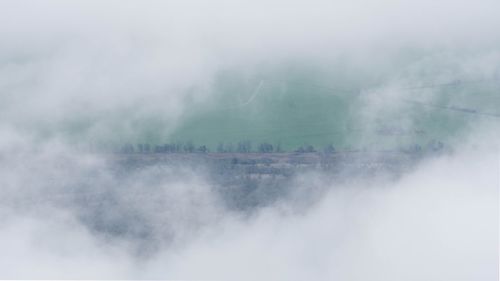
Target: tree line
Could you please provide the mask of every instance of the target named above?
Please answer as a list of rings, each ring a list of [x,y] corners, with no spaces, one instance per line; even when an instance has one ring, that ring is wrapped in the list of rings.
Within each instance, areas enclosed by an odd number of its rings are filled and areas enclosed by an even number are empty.
[[[118,151],[122,153],[208,153],[212,151],[205,145],[196,146],[193,142],[189,141],[187,142],[182,142],[170,143],[159,145],[151,145],[147,143],[140,143],[135,145],[128,143],[122,146]],[[234,144],[230,142],[227,143],[221,142],[216,146],[215,153],[282,153],[286,152],[279,143],[274,145],[267,142],[260,143],[254,148],[251,141],[241,141]],[[292,151],[296,153],[313,153],[318,151],[313,145],[303,145]],[[329,144],[319,150],[319,152],[328,153],[333,153],[336,151],[333,145]]]
[[[293,150],[287,151],[283,149],[279,143],[274,145],[267,142],[258,143],[254,148],[251,141],[241,141],[234,144],[231,142],[219,142],[215,149],[214,153],[291,153],[315,153],[332,154],[336,152],[336,149],[331,143],[318,149],[312,145],[307,144],[300,146]],[[208,153],[212,152],[207,145],[196,145],[191,141],[185,142],[178,142],[159,145],[151,145],[147,143],[140,143],[135,145],[128,143],[122,146],[115,151],[122,153]],[[446,147],[442,141],[431,140],[425,145],[413,144],[396,150],[404,153],[417,154],[429,152],[438,152],[444,150]]]

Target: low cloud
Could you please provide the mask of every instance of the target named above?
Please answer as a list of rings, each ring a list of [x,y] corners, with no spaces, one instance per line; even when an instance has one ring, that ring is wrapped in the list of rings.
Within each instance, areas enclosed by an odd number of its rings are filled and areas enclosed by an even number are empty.
[[[0,6],[0,222],[0,278],[138,278],[390,280],[498,280],[498,131],[498,104],[500,4],[496,1],[319,1],[312,3],[258,1],[250,3],[167,1],[74,1],[1,1]],[[249,210],[239,210],[227,202],[223,188],[211,179],[210,170],[202,165],[151,165],[122,169],[115,154],[90,153],[88,148],[104,143],[164,142],[185,120],[186,115],[199,113],[209,107],[227,107],[226,100],[239,100],[241,92],[221,93],[221,75],[243,80],[250,93],[265,79],[278,81],[265,89],[290,88],[298,73],[303,74],[311,88],[338,86],[356,103],[344,123],[363,132],[352,145],[369,147],[375,142],[370,134],[382,124],[416,133],[426,121],[430,129],[424,133],[447,141],[449,151],[441,156],[427,158],[395,178],[344,178],[338,182],[319,172],[298,175],[288,186],[290,193]],[[440,88],[434,86],[458,81],[460,86]],[[415,142],[412,135],[405,141]]]

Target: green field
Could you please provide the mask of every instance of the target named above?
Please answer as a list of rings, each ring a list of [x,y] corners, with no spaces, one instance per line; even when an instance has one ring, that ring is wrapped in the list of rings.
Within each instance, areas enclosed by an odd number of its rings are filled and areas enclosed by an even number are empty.
[[[389,99],[366,92],[359,81],[333,81],[323,77],[294,76],[284,77],[278,75],[278,78],[259,77],[245,80],[237,77],[223,77],[214,87],[214,98],[209,102],[193,104],[181,119],[183,121],[172,134],[168,141],[192,141],[196,144],[206,144],[213,150],[219,142],[234,143],[243,140],[250,140],[255,145],[262,142],[280,144],[285,150],[291,150],[305,144],[321,147],[331,143],[336,147],[343,149],[359,149],[366,148],[387,149],[418,143],[423,145],[432,139],[451,143],[474,125],[484,122],[498,122],[499,118],[482,116],[439,107],[444,106],[458,108],[474,109],[478,112],[500,113],[500,99],[498,95],[498,81],[469,82],[464,81],[456,85],[437,85],[430,88],[397,88],[392,90],[402,92],[394,98]],[[365,85],[368,89],[377,85]],[[411,101],[424,102],[419,104]]]
[[[236,145],[239,141],[251,141],[254,149],[263,142],[279,145],[283,150],[292,151],[303,145],[312,145],[318,149],[332,143],[337,149],[394,149],[416,144],[425,145],[432,140],[453,144],[464,140],[466,135],[475,127],[482,126],[498,127],[500,120],[498,116],[486,116],[479,113],[500,114],[500,77],[469,77],[458,70],[449,70],[447,65],[442,66],[433,62],[428,66],[422,67],[425,71],[414,71],[410,66],[419,59],[404,53],[404,59],[387,62],[386,66],[354,66],[341,60],[337,62],[302,64],[298,63],[282,64],[272,67],[258,67],[251,71],[234,68],[219,72],[206,87],[188,89],[180,115],[170,114],[168,94],[157,100],[143,100],[123,106],[112,107],[108,110],[89,110],[83,108],[55,123],[40,119],[28,124],[26,131],[39,133],[41,139],[60,137],[78,145],[91,143],[97,147],[118,147],[124,144],[148,143],[152,145],[190,141],[197,145],[207,145],[213,152],[219,143]],[[453,73],[441,79],[441,72]],[[451,84],[457,77],[462,79],[459,83]]]

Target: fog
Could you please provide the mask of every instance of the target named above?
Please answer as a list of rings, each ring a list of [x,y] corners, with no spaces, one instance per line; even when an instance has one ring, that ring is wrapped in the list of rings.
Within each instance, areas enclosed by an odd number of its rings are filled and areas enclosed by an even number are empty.
[[[407,280],[498,280],[498,206],[500,179],[500,95],[500,4],[496,1],[357,1],[294,1],[210,2],[182,1],[0,1],[0,219],[0,278],[139,279]],[[281,81],[263,91],[262,96],[273,91],[275,85],[291,88],[294,76],[306,77],[307,85],[348,89],[342,95],[354,104],[341,126],[360,128],[359,136],[341,138],[351,146],[366,149],[380,145],[371,133],[386,121],[410,131],[426,127],[426,137],[446,141],[446,153],[425,157],[398,176],[347,177],[334,182],[321,170],[297,174],[287,183],[287,194],[243,211],[228,203],[218,183],[211,180],[210,170],[202,165],[150,165],[126,171],[116,165],[116,153],[93,149],[102,145],[165,141],[177,133],[191,115],[204,116],[205,109],[234,108],[233,99],[246,106],[265,81]],[[221,93],[221,77],[228,73],[245,82],[246,89]],[[414,136],[384,144],[398,146],[420,141]],[[446,91],[432,86],[457,82],[464,84]],[[300,94],[315,98],[315,92],[309,90]],[[254,101],[252,111],[261,106]]]

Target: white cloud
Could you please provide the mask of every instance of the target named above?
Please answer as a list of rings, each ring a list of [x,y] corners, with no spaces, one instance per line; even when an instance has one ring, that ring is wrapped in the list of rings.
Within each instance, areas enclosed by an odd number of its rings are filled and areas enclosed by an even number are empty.
[[[379,86],[380,99],[367,94],[359,119],[367,124],[381,113],[397,116],[406,109],[389,98],[416,97],[394,86],[441,81],[463,77],[467,79],[490,79],[498,72],[500,11],[499,1],[364,1],[260,1],[254,2],[198,1],[0,1],[0,210],[0,278],[161,278],[383,280],[492,280],[498,277],[498,156],[498,123],[495,119],[475,118],[462,134],[455,136],[455,154],[425,162],[397,181],[361,181],[339,185],[323,182],[318,175],[305,175],[297,182],[298,196],[264,208],[256,216],[246,217],[224,207],[203,171],[190,167],[174,170],[160,165],[122,175],[112,166],[112,156],[82,154],[66,143],[112,139],[113,134],[121,140],[135,140],[145,119],[165,138],[181,121],[191,102],[209,102],[213,81],[222,70],[255,74],[262,65],[278,65],[290,61],[305,61],[330,74],[329,63],[342,61]],[[435,93],[431,90],[417,96],[423,101],[434,101]],[[329,190],[315,197],[299,191]],[[479,90],[458,93],[472,98]],[[490,97],[490,109],[498,99]],[[302,194],[312,202],[301,202]]]

